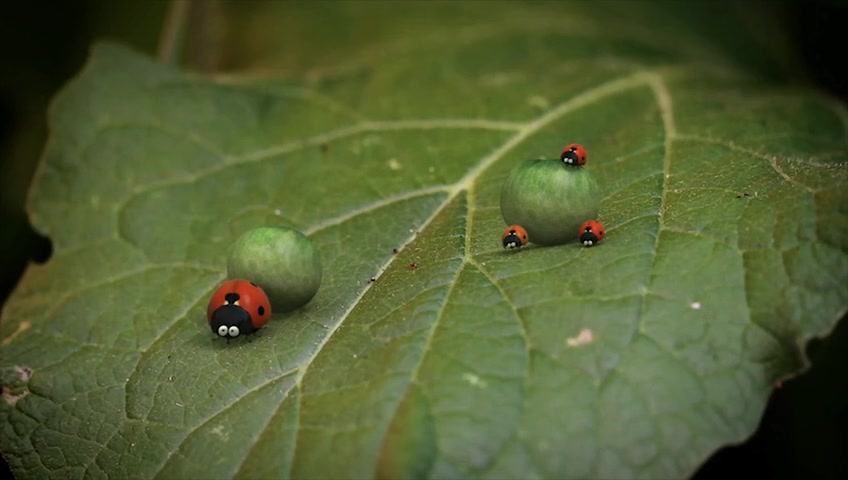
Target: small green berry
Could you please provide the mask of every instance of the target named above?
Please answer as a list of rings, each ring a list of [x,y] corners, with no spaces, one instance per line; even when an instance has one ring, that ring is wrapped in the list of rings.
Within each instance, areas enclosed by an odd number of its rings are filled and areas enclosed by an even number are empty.
[[[566,243],[575,239],[575,232],[585,220],[597,217],[601,196],[600,189],[587,169],[564,165],[559,160],[528,160],[519,165],[511,171],[503,185],[501,193],[501,209],[504,220],[509,225],[518,224],[524,227],[528,233],[531,242],[543,245],[554,245]]]
[[[245,278],[259,285],[267,294],[275,312],[289,311],[299,307],[310,301],[316,293],[321,283],[322,269],[318,253],[311,241],[299,231],[283,227],[262,227],[245,232],[236,240],[228,261],[228,277],[233,278]]]

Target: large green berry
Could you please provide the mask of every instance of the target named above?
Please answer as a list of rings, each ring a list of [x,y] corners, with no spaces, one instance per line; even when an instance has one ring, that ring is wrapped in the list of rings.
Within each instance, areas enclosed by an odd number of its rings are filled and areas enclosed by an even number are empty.
[[[299,231],[282,227],[262,227],[245,232],[236,240],[228,261],[228,277],[233,278],[244,278],[257,284],[265,291],[275,312],[286,311],[300,307],[310,301],[319,288],[322,276],[321,262],[317,251],[310,240]]]
[[[576,239],[579,226],[588,219],[597,218],[601,194],[599,187],[587,169],[563,164],[557,160],[528,160],[514,168],[504,182],[501,193],[501,209],[504,220],[509,225],[521,225],[528,233],[530,242],[545,245],[562,244]]]

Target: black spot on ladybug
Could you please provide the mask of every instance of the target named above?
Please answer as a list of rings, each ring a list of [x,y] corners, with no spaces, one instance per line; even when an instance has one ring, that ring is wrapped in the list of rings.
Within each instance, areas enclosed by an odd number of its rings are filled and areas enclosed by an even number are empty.
[[[233,304],[239,300],[240,298],[239,294],[234,292],[232,293],[227,293],[225,297],[225,301],[229,304]]]
[[[264,307],[263,306],[259,306],[258,309],[258,313],[260,316],[264,315],[265,311]]]

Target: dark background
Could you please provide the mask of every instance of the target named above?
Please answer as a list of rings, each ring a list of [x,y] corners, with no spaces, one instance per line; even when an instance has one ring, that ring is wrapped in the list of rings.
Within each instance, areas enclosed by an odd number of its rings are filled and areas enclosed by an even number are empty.
[[[169,5],[163,0],[142,0],[50,2],[44,0],[6,4],[0,22],[0,44],[5,47],[0,78],[0,247],[0,305],[5,302],[29,262],[43,262],[50,258],[50,241],[31,229],[24,207],[29,184],[47,135],[45,120],[50,99],[81,67],[94,40],[117,40],[154,56],[156,52],[162,22]],[[813,364],[810,370],[774,391],[757,432],[746,443],[721,449],[708,460],[694,476],[698,480],[732,476],[777,479],[809,478],[826,479],[848,478],[848,319],[843,318],[827,339],[810,341],[806,351]],[[800,63],[790,71],[774,72],[786,83],[809,83],[845,101],[848,97],[848,78],[846,74],[848,35],[848,1],[835,0],[742,2],[746,7],[766,9],[788,35]],[[12,478],[6,463],[0,459],[0,478]],[[716,1],[711,9],[719,14],[730,2]]]

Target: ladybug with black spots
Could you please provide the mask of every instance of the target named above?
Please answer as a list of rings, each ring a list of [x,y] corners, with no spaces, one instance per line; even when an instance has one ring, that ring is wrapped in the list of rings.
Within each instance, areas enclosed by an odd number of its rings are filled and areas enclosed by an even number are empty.
[[[269,299],[263,290],[255,283],[242,279],[236,279],[225,282],[217,289],[210,300],[207,309],[207,319],[213,333],[221,337],[232,338],[253,333],[267,324],[271,315],[271,307]]]
[[[561,161],[567,165],[578,166],[582,166],[586,164],[587,160],[587,153],[583,146],[576,144],[569,144],[561,151]]]
[[[506,228],[502,235],[502,241],[503,247],[511,249],[518,248],[526,244],[529,239],[528,235],[525,229],[518,225],[513,225]]]
[[[603,226],[598,222],[594,220],[589,220],[582,224],[579,231],[579,241],[585,246],[590,247],[597,244],[599,242],[605,237],[605,231]]]

